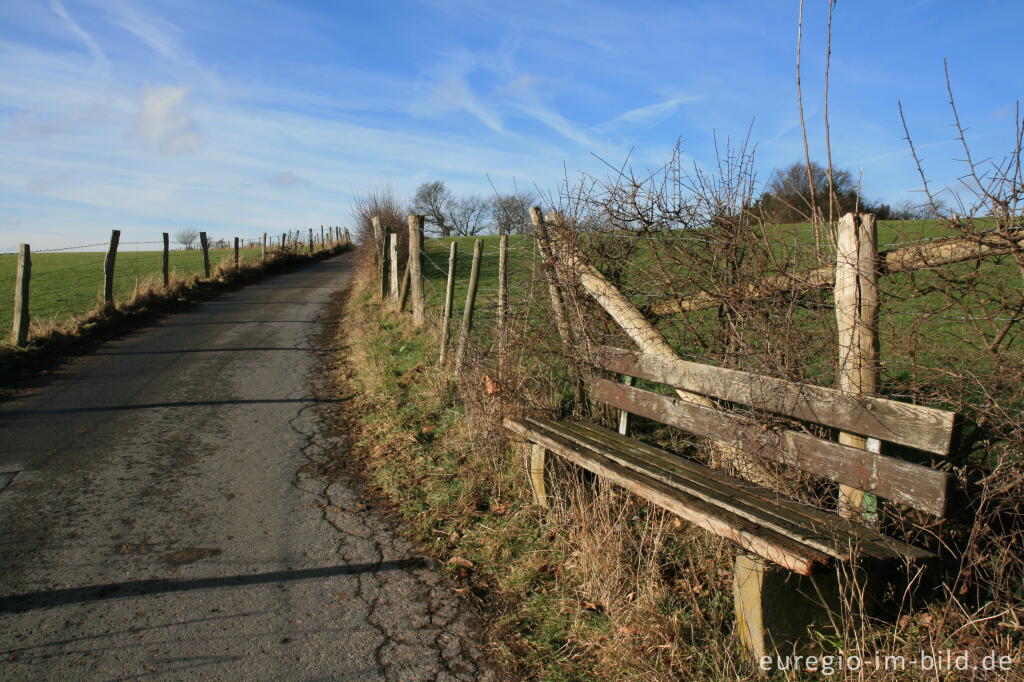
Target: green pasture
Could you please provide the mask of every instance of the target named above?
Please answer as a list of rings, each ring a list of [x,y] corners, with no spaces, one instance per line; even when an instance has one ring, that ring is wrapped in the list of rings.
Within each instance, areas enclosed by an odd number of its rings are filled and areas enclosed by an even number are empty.
[[[42,252],[31,255],[30,310],[33,319],[60,320],[90,312],[102,297],[104,252]],[[114,292],[116,300],[123,301],[129,298],[137,285],[147,282],[160,282],[162,252],[133,250],[127,247],[118,252],[115,265]],[[1,254],[0,259],[0,338],[5,340],[12,321],[17,254]],[[202,250],[171,250],[169,258],[171,273],[186,277],[203,274]],[[211,269],[221,262],[233,258],[233,249],[210,250]],[[240,256],[244,263],[258,260],[261,252],[260,247],[240,249]]]
[[[983,375],[990,371],[993,357],[984,351],[984,344],[994,338],[1007,323],[1006,300],[1020,300],[1021,277],[1011,256],[999,256],[911,273],[901,273],[881,278],[880,341],[884,380],[898,393],[898,384],[910,379],[908,355],[912,353],[916,367],[969,369]],[[667,297],[664,287],[653,274],[658,255],[650,251],[652,243],[665,248],[665,240],[699,238],[699,231],[677,232],[653,240],[594,235],[591,239],[615,242],[607,256],[594,261],[641,308]],[[807,294],[793,316],[807,343],[798,345],[804,367],[803,378],[826,386],[833,381],[835,323],[831,287]],[[439,319],[443,307],[449,245],[454,240],[458,245],[452,332],[455,336],[464,305],[475,237],[425,240],[424,277],[429,316]],[[484,346],[490,345],[494,327],[497,290],[498,236],[485,236],[479,288],[474,319],[474,338]],[[675,314],[660,318],[656,325],[679,351],[700,361],[702,351],[694,332],[713,336],[720,323],[717,309],[690,313],[685,321]],[[521,312],[527,303],[535,257],[533,239],[515,234],[509,238],[509,293],[511,310]],[[777,227],[768,244],[792,270],[819,265],[812,255],[813,234],[808,224]],[[930,221],[883,221],[878,224],[879,251],[957,234]],[[549,302],[545,284],[536,282],[533,309],[526,311],[531,320],[545,319]],[[1024,338],[1018,331],[1002,341],[1024,354]],[[594,240],[586,250],[601,255],[602,247]],[[754,340],[760,352],[774,340]]]

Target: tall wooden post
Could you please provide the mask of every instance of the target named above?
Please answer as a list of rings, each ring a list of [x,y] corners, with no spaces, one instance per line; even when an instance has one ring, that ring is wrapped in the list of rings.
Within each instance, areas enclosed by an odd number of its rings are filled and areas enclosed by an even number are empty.
[[[409,255],[408,266],[410,276],[410,292],[414,327],[422,327],[425,322],[425,302],[422,272],[422,244],[424,215],[408,215],[408,222],[409,235],[408,244]]]
[[[282,250],[286,249],[287,243],[287,237],[286,233],[282,233],[281,237],[280,248]]]
[[[112,230],[109,246],[104,262],[104,283],[103,296],[104,304],[108,306],[113,304],[114,298],[114,275],[117,251],[119,242],[120,234],[120,230]]]
[[[31,260],[30,245],[20,243],[17,258],[13,314],[11,336],[11,343],[16,346],[24,346],[27,342],[30,323],[30,313],[29,300],[31,269]]]
[[[567,315],[554,267],[554,263],[546,223],[540,208],[535,206],[530,209],[531,219],[534,225],[536,242],[541,258],[542,267],[547,279],[552,308],[560,337],[568,350],[573,351]]]
[[[233,251],[234,265],[235,269],[238,269],[240,265],[240,251],[239,238],[234,236]]]
[[[499,383],[504,380],[507,357],[507,309],[508,305],[507,276],[507,264],[508,234],[501,234],[499,241],[498,287],[496,331],[498,352],[498,371]]]
[[[480,263],[483,245],[483,240],[477,239],[474,245],[473,257],[470,278],[468,286],[456,357],[455,373],[457,377],[461,372],[467,350],[469,337],[472,326],[472,320],[478,283]]]
[[[389,295],[392,305],[397,306],[399,293],[399,272],[398,249],[398,234],[392,231],[389,235],[389,261],[390,265],[389,288]]]
[[[202,249],[203,255],[204,277],[208,279],[210,274],[209,246],[207,234],[204,232],[200,232],[200,244]]]
[[[372,216],[372,222],[376,259],[378,284],[376,296],[379,300],[383,300],[386,292],[386,278],[385,261],[386,257],[384,239],[385,239],[381,221],[378,216]]]
[[[267,252],[267,233],[263,233],[261,243],[261,261],[265,261]]]
[[[441,344],[439,360],[439,364],[443,365],[446,360],[447,353],[450,337],[450,323],[453,304],[455,276],[455,272],[457,257],[457,242],[453,240],[450,245],[450,249],[444,309],[442,320],[441,337]]]
[[[325,242],[324,238],[325,234],[324,226],[322,224],[320,227],[320,242],[321,248],[324,246]]]
[[[879,347],[878,338],[878,261],[876,220],[873,214],[855,215],[849,212],[839,220],[836,247],[835,304],[838,338],[838,387],[851,395],[877,392]],[[848,518],[862,517],[866,521],[874,520],[877,503],[875,496],[847,486],[839,486],[838,513]],[[853,447],[878,451],[880,443],[855,434],[840,432],[839,442]]]
[[[169,287],[169,234],[165,232],[162,235],[163,246],[162,257],[162,275],[163,287],[166,291]]]
[[[309,227],[308,234],[308,251],[311,255],[314,250],[314,246],[313,229]]]

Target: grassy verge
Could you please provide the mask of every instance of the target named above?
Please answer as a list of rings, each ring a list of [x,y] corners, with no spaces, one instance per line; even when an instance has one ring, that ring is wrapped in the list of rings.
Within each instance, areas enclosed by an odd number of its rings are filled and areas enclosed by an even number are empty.
[[[502,408],[497,398],[483,408],[496,418],[480,420],[467,412],[445,370],[436,365],[437,345],[433,332],[413,330],[406,316],[398,316],[371,300],[365,278],[353,294],[341,330],[349,364],[336,378],[343,393],[357,392],[354,438],[370,487],[390,503],[411,536],[440,559],[460,586],[459,591],[482,602],[490,615],[491,640],[508,675],[515,678],[558,680],[667,678],[687,671],[695,678],[722,664],[720,680],[754,672],[734,653],[739,647],[732,634],[714,625],[732,614],[728,574],[717,570],[729,556],[727,546],[671,519],[653,507],[604,485],[595,499],[593,482],[567,467],[561,468],[559,493],[552,511],[539,510],[530,503],[523,459],[494,428]],[[683,629],[703,633],[694,638],[679,637]]]
[[[272,252],[265,263],[255,258],[244,260],[237,269],[229,260],[223,260],[213,269],[210,279],[200,279],[198,274],[183,275],[175,272],[166,291],[156,275],[135,282],[131,292],[116,300],[114,306],[105,306],[94,303],[92,309],[84,308],[86,312],[46,318],[33,317],[30,328],[29,343],[24,347],[14,347],[8,341],[9,328],[4,330],[0,346],[0,386],[10,386],[27,373],[45,368],[64,356],[85,352],[104,339],[146,322],[154,316],[171,311],[179,307],[302,265],[346,251],[349,246],[339,246],[309,254],[289,250]]]
[[[734,547],[556,461],[550,467],[553,508],[543,512],[530,505],[523,456],[511,448],[500,426],[501,415],[522,410],[564,415],[568,404],[561,348],[547,312],[546,287],[531,275],[534,255],[527,242],[512,241],[510,284],[515,365],[495,394],[484,377],[495,377],[493,309],[497,238],[487,237],[471,354],[459,387],[437,365],[436,327],[414,331],[405,316],[384,310],[369,297],[365,278],[350,304],[342,329],[352,362],[346,379],[361,396],[353,429],[370,485],[392,504],[413,537],[440,557],[468,594],[482,600],[490,610],[494,645],[512,676],[539,679],[748,679],[758,674],[734,633],[731,575]],[[1018,651],[1022,645],[1019,546],[1019,504],[1006,491],[1019,489],[1021,473],[1014,456],[986,469],[984,479],[972,487],[965,527],[947,521],[941,531],[953,564],[930,574],[937,584],[903,594],[884,615],[842,618],[838,630],[817,633],[820,652],[894,655],[911,661],[922,651]],[[449,240],[427,240],[425,278],[429,321],[440,317]],[[920,275],[914,294],[929,297],[934,276],[948,292],[960,275],[957,267]],[[458,325],[472,239],[460,239],[454,330]],[[977,368],[984,364],[978,353],[931,333],[935,352],[964,355]],[[870,679],[936,679],[926,671],[901,670],[867,674]],[[644,435],[674,451],[693,450],[666,429]],[[897,297],[886,302],[889,310],[916,315],[921,304]],[[1000,285],[1007,263],[997,259],[984,273]],[[682,345],[687,330],[666,324],[666,336]],[[812,313],[826,333],[832,312],[811,307]],[[903,315],[895,315],[891,336],[908,335]],[[643,252],[624,261],[643,275]],[[694,327],[714,326],[716,318],[694,318]],[[864,679],[864,674],[843,672],[837,679]],[[612,270],[614,252],[598,264]],[[586,318],[599,334],[603,320]],[[644,291],[629,290],[641,306]],[[888,378],[899,388],[899,377],[892,371]],[[988,373],[985,386],[999,388]],[[942,324],[966,321],[937,317]],[[890,354],[901,351],[892,340]]]

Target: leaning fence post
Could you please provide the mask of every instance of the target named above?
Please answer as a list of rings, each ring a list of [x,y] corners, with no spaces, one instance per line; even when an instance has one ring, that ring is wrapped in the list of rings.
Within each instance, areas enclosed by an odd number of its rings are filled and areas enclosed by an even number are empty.
[[[104,262],[104,304],[109,306],[113,304],[114,298],[114,274],[117,250],[119,242],[120,234],[120,230],[112,230],[109,246]]]
[[[238,269],[240,264],[240,253],[239,238],[234,236],[233,252],[234,264],[235,269]]]
[[[878,262],[876,220],[874,215],[848,213],[839,220],[836,247],[835,304],[838,338],[838,387],[847,394],[876,393],[878,378]],[[876,496],[842,484],[839,488],[838,512],[848,518],[860,517],[868,522],[874,520],[877,503]],[[840,432],[838,442],[857,448],[879,451],[880,442],[875,439],[868,439],[852,433]]]
[[[410,277],[410,291],[412,302],[413,323],[414,327],[422,327],[425,321],[425,303],[422,272],[422,240],[424,219],[424,215],[408,215],[408,222],[409,235],[408,246],[409,255],[408,266]]]
[[[501,234],[499,241],[498,279],[497,304],[497,313],[496,330],[498,353],[498,373],[499,383],[504,380],[507,357],[507,309],[508,305],[507,298],[507,260],[508,234]]]
[[[208,279],[210,275],[209,246],[207,235],[205,232],[200,232],[200,242],[203,254],[204,277]]]
[[[549,293],[557,327],[560,336],[567,350],[573,352],[567,315],[556,275],[546,224],[540,207],[535,206],[530,209],[531,218],[535,229],[535,234],[537,247],[540,252],[542,267],[548,281]]]
[[[169,288],[169,234],[165,232],[162,235],[163,246],[162,255],[162,273],[163,287],[165,290]]]
[[[389,286],[389,295],[392,305],[397,305],[399,293],[399,273],[398,250],[398,233],[394,232],[389,232],[389,263],[390,267]]]
[[[30,314],[29,299],[31,268],[31,260],[30,245],[20,243],[16,268],[15,294],[11,335],[11,343],[16,346],[24,346],[27,341],[30,322]]]
[[[450,337],[450,323],[453,304],[455,276],[455,272],[457,257],[457,242],[453,240],[450,245],[450,249],[444,309],[442,321],[441,336],[441,344],[439,360],[439,364],[443,365],[446,360],[447,353]]]
[[[460,373],[463,365],[468,344],[469,335],[472,327],[472,319],[479,276],[479,271],[483,245],[483,240],[477,239],[474,245],[473,257],[470,278],[468,286],[464,311],[460,333],[460,338],[456,356],[455,373],[457,377]]]

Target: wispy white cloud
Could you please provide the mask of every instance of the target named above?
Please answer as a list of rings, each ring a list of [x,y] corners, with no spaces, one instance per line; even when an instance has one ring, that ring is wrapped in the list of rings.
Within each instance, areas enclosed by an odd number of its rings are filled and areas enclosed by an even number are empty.
[[[77,37],[81,39],[98,65],[104,68],[109,68],[109,61],[105,53],[99,45],[90,34],[83,29],[80,24],[71,17],[60,0],[51,0],[50,6],[53,11]]]
[[[144,90],[141,96],[139,111],[134,132],[165,154],[179,154],[195,151],[200,144],[201,138],[195,123],[184,109],[184,101],[189,89],[182,87],[163,86]]]
[[[617,116],[613,121],[647,125],[661,122],[673,115],[683,103],[701,101],[704,97],[689,95],[682,95],[668,98],[653,104],[628,110]]]
[[[109,5],[109,18],[110,22],[135,36],[155,52],[170,60],[181,63],[194,63],[193,55],[183,46],[180,38],[181,30],[174,24],[160,17],[144,15],[137,8],[121,3]]]

